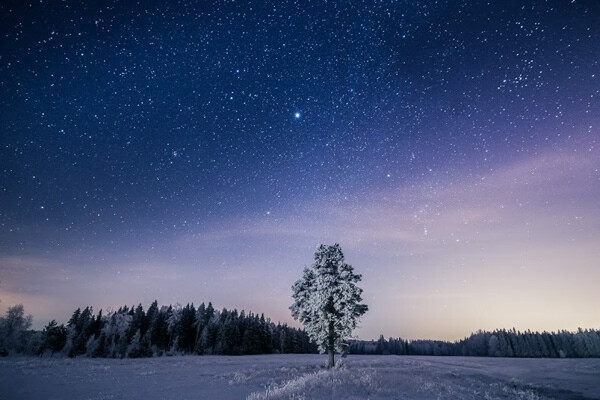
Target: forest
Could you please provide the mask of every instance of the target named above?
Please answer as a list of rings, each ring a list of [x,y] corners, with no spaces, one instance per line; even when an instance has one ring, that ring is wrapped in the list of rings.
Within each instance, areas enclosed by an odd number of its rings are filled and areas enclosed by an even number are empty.
[[[521,332],[514,329],[508,330],[503,329],[491,332],[479,331],[459,341],[453,342],[433,340],[404,340],[400,338],[390,338],[386,340],[382,334],[378,340],[366,341],[356,340],[349,342],[349,353],[354,354],[378,354],[448,356],[508,357],[537,358],[581,358],[600,357],[600,330],[588,330],[578,329],[575,333],[563,330],[556,332]]]
[[[71,357],[81,356],[113,358],[131,358],[187,354],[210,355],[238,355],[284,353],[316,353],[316,346],[310,343],[306,332],[285,325],[273,323],[263,315],[234,310],[214,310],[212,303],[202,304],[196,308],[191,304],[159,307],[155,300],[145,312],[141,304],[136,307],[125,306],[104,315],[101,309],[96,315],[91,306],[74,311],[66,326],[53,320],[41,331],[30,330],[32,316],[25,316],[23,305],[10,307],[5,318],[0,318],[0,354],[52,355],[56,353]]]
[[[19,354],[45,356],[55,355],[73,357],[79,356],[113,358],[131,358],[186,354],[207,355],[235,355],[297,353],[317,353],[317,346],[311,342],[305,331],[274,322],[262,315],[233,310],[215,310],[211,302],[196,307],[192,304],[159,306],[155,300],[146,311],[141,305],[129,307],[124,306],[115,311],[94,313],[92,307],[75,310],[66,325],[51,321],[40,331],[30,329],[33,317],[25,315],[23,304],[10,307],[4,317],[0,317],[0,355]],[[575,332],[564,331],[550,332],[521,332],[514,329],[509,330],[479,331],[461,340],[453,342],[432,340],[407,340],[399,338],[385,339],[382,334],[378,340],[350,340],[348,348],[349,354],[460,356],[492,357],[573,358],[600,357],[600,330],[580,329]]]

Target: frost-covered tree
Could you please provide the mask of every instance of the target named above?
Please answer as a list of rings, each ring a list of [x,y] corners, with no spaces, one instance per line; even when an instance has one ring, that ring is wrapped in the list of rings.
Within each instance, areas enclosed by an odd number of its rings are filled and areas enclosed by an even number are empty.
[[[368,309],[367,305],[361,304],[362,298],[362,289],[356,285],[362,278],[360,274],[355,274],[352,266],[344,262],[344,257],[339,243],[332,246],[326,245],[320,245],[314,256],[314,262],[309,269],[305,267],[302,278],[292,285],[294,303],[290,307],[293,317],[304,325],[307,334],[317,345],[321,353],[328,353],[328,368],[334,367],[334,355],[336,351],[345,354],[348,340],[356,327],[360,318]]]
[[[0,318],[0,354],[5,355],[9,353],[19,353],[24,351],[26,346],[26,331],[30,328],[32,321],[32,315],[25,316],[24,311],[24,307],[21,303],[15,306],[9,307],[4,318]]]

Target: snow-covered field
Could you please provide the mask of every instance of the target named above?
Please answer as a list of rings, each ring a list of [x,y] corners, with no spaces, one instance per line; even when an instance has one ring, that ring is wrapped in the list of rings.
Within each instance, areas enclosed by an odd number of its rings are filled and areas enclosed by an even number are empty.
[[[169,357],[145,359],[112,359],[6,358],[0,359],[0,399],[93,399],[97,400],[120,399],[195,399],[487,399],[600,399],[600,359],[519,359],[397,356],[349,356],[340,368],[328,371],[323,368],[326,356],[306,355],[268,355],[235,357],[219,356],[212,357],[204,356]]]

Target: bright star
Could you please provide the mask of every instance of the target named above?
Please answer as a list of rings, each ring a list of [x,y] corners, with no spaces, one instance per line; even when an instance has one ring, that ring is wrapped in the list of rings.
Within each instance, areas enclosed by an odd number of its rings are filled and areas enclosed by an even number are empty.
[[[301,117],[301,113],[299,112],[295,112],[294,116],[297,120],[298,119]]]

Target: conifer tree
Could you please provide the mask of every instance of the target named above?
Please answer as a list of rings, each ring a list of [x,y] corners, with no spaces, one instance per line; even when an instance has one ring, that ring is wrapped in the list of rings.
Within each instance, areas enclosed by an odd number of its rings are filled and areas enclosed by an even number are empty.
[[[67,336],[67,332],[66,328],[61,323],[60,327],[54,319],[45,326],[45,327],[42,333],[42,345],[38,352],[41,354],[48,349],[53,355],[53,353],[61,350],[64,346],[66,342]]]
[[[292,285],[294,303],[290,307],[293,317],[304,324],[307,334],[318,346],[320,353],[328,353],[328,368],[334,367],[334,352],[346,353],[347,341],[356,327],[360,318],[368,309],[367,305],[361,304],[362,298],[362,289],[356,285],[362,278],[360,274],[355,274],[352,266],[344,262],[344,257],[339,243],[332,246],[324,245],[319,246],[314,256],[314,262],[310,268],[305,268],[302,278]]]

